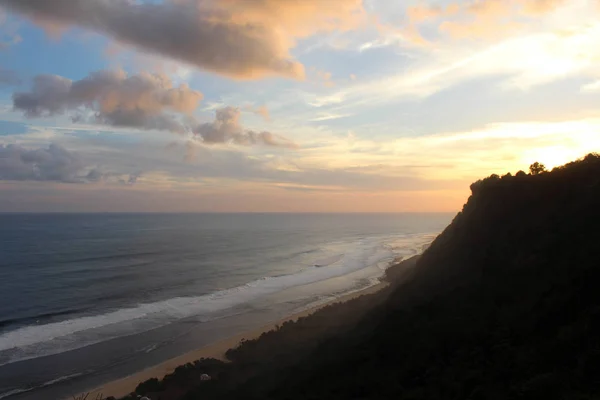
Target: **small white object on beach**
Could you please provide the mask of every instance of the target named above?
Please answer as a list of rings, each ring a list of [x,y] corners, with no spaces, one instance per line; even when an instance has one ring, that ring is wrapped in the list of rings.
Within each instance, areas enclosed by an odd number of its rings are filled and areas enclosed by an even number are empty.
[[[200,380],[203,381],[207,381],[211,380],[211,377],[207,374],[203,374],[200,376]]]

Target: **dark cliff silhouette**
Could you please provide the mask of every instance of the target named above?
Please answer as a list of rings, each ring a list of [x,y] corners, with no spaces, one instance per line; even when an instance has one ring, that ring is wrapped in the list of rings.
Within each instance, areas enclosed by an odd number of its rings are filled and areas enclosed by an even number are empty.
[[[546,172],[542,164],[532,165],[531,174],[494,175],[471,185],[472,194],[462,211],[416,262],[409,279],[398,283],[391,269],[389,278],[394,284],[387,290],[324,309],[295,323],[290,323],[228,352],[229,364],[207,359],[181,369],[163,382],[146,383],[138,392],[151,394],[152,399],[382,399],[594,399],[600,397],[600,156],[591,154],[581,160]],[[201,383],[197,376],[206,372],[215,378]],[[168,384],[179,379],[179,385]]]

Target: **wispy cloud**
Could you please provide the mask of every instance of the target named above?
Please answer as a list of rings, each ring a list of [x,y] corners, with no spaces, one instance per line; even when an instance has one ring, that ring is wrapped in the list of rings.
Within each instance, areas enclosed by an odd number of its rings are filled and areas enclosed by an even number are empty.
[[[259,195],[254,191],[259,190],[265,198],[280,196],[276,190],[312,196],[304,200],[318,209],[317,200],[330,204],[324,197],[335,193],[366,201],[359,208],[366,211],[378,203],[368,203],[365,196],[386,196],[389,202],[402,192],[403,203],[397,205],[397,210],[419,209],[433,199],[459,205],[473,180],[492,173],[513,172],[524,169],[535,160],[552,167],[571,160],[600,147],[597,133],[600,128],[600,118],[551,123],[531,122],[489,125],[473,131],[451,132],[421,137],[407,137],[386,141],[378,141],[353,137],[337,138],[327,137],[319,147],[305,142],[301,151],[276,154],[248,148],[208,147],[199,142],[182,141],[165,152],[166,142],[142,145],[111,141],[110,137],[103,138],[84,137],[53,136],[55,140],[61,141],[61,149],[74,148],[68,152],[76,155],[78,162],[56,163],[60,168],[43,167],[47,171],[63,171],[50,177],[31,175],[32,163],[26,165],[27,174],[18,179],[63,182],[99,180],[117,186],[135,181],[142,172],[143,179],[133,190],[157,190],[157,196],[170,196],[176,191],[199,191],[208,196],[214,188],[222,200],[234,193],[245,198]],[[20,154],[40,154],[38,148],[47,153],[48,146],[29,147]],[[176,203],[181,207],[187,204],[185,198],[179,196]],[[284,196],[285,200],[294,203],[293,199]]]
[[[326,121],[338,119],[348,117],[352,115],[353,114],[337,114],[321,113],[316,115],[318,116],[310,120],[316,122]]]
[[[344,196],[358,203],[357,210],[438,208],[436,201],[458,207],[473,180],[488,174],[524,169],[535,160],[553,166],[599,149],[600,113],[594,108],[600,92],[600,43],[599,4],[584,0],[432,0],[401,2],[348,0],[321,1],[245,0],[110,1],[98,0],[0,0],[0,6],[28,29],[28,19],[45,29],[60,28],[66,41],[85,54],[91,31],[108,39],[108,46],[128,49],[120,57],[92,54],[107,47],[105,38],[75,67],[51,58],[53,53],[70,56],[68,47],[33,40],[32,29],[21,30],[26,44],[49,47],[40,52],[51,57],[39,66],[31,63],[31,51],[21,44],[5,50],[13,55],[0,72],[0,117],[13,122],[0,126],[0,140],[5,156],[3,188],[67,187],[81,199],[106,184],[126,198],[143,203],[148,192],[165,193],[163,199],[195,210],[190,193],[222,209],[223,198],[240,210],[285,209],[323,209],[330,204],[344,210]],[[16,80],[10,69],[34,78],[32,85],[11,89]],[[48,159],[48,176],[34,171]],[[93,192],[107,203],[124,204]],[[67,185],[71,182],[87,182],[95,185]]]
[[[593,93],[600,92],[600,80],[597,80],[586,84],[581,87],[581,91],[584,93]]]
[[[332,112],[354,108],[374,107],[401,99],[421,99],[462,83],[484,78],[495,79],[499,90],[527,90],[537,86],[576,76],[599,76],[595,66],[600,57],[600,25],[579,24],[567,32],[558,30],[535,33],[523,37],[508,39],[495,44],[474,49],[468,46],[451,47],[424,55],[403,66],[403,72],[382,78],[350,83],[344,87],[310,99],[307,104],[317,107],[328,107]]]

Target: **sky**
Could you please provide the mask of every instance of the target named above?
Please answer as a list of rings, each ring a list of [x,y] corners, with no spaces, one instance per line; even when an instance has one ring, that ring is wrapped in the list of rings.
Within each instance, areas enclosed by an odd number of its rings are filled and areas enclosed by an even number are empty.
[[[460,210],[470,193],[469,184],[491,174],[517,173],[537,160],[552,168],[600,149],[600,0],[4,0],[0,0],[0,212],[452,212]]]

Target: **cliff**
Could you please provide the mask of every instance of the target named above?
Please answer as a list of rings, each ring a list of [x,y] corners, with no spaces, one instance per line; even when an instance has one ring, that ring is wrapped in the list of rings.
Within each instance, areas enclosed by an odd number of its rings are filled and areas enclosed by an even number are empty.
[[[265,399],[488,399],[600,399],[600,233],[600,156],[590,155],[583,159],[548,172],[489,177],[472,185],[472,194],[463,209],[417,262],[413,278],[376,297],[330,307],[305,320],[243,345],[231,354],[233,362],[224,366],[219,379],[207,385],[200,385],[186,395],[185,399]],[[320,321],[328,321],[326,334],[306,334],[310,325],[319,333]]]

